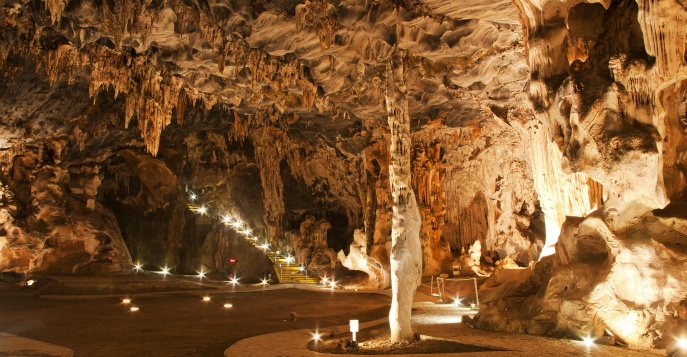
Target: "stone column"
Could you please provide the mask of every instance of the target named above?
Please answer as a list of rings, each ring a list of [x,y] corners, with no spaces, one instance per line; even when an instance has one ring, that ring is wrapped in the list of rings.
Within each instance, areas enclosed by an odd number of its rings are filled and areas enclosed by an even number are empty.
[[[391,269],[392,303],[389,318],[391,333],[391,343],[410,340],[415,336],[411,327],[411,311],[414,293],[420,282],[422,270],[422,257],[420,237],[421,220],[415,196],[411,184],[411,177],[410,152],[411,148],[410,123],[408,111],[408,102],[406,98],[402,55],[396,49],[390,63],[387,67],[387,80],[386,107],[388,115],[388,122],[391,132],[389,178],[393,204],[392,231],[392,250],[390,260]]]

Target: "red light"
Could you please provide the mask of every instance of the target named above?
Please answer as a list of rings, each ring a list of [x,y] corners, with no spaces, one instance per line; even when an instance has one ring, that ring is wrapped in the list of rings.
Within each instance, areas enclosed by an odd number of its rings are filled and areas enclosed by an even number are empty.
[[[238,261],[234,258],[230,258],[229,261],[231,263],[235,263]]]

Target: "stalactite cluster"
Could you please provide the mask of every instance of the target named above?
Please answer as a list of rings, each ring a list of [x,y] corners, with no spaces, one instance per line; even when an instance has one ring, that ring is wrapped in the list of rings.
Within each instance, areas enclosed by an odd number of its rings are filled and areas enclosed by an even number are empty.
[[[423,246],[423,268],[424,274],[438,275],[443,269],[442,263],[451,259],[451,255],[449,245],[441,239],[446,215],[446,194],[443,189],[443,184],[445,173],[443,166],[441,142],[433,142],[428,144],[422,143],[415,146],[412,168],[412,181],[413,189],[417,196],[418,204],[423,225],[420,233]]]
[[[264,220],[268,230],[268,239],[272,242],[278,243],[283,238],[283,232],[282,219],[285,212],[283,197],[283,184],[280,172],[280,166],[284,153],[284,148],[280,144],[283,133],[277,129],[266,127],[252,132],[252,140],[255,146],[257,164],[260,170],[260,176],[264,194],[263,198],[264,216]]]

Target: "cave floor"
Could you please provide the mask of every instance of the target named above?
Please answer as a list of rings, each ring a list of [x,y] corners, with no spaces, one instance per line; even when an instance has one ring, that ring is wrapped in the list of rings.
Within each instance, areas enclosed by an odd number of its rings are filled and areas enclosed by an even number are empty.
[[[56,276],[37,280],[39,285],[48,280],[48,285],[22,289],[18,284],[0,283],[0,332],[19,336],[65,347],[74,351],[74,356],[221,356],[226,348],[244,338],[273,332],[339,325],[347,323],[353,315],[370,321],[388,315],[389,297],[371,293],[353,295],[306,291],[282,286],[233,288],[225,284],[197,284],[189,278],[168,277],[164,282],[159,276],[95,278]],[[121,302],[124,297],[131,298],[131,306],[139,307],[140,311],[130,312],[130,306]],[[297,321],[289,321],[291,311],[298,315]],[[203,302],[203,296],[211,296],[210,302]],[[232,308],[223,308],[226,303],[232,304]]]
[[[0,282],[0,332],[61,346],[73,350],[75,356],[222,356],[296,356],[325,355],[312,353],[305,347],[312,337],[311,332],[317,329],[324,334],[334,330],[339,334],[348,334],[347,326],[350,319],[359,319],[363,328],[385,324],[390,302],[388,290],[376,292],[326,289],[314,286],[295,287],[287,285],[233,287],[227,284],[207,282],[201,283],[191,277],[162,277],[155,275],[121,277],[69,277],[53,276],[41,278],[30,289],[15,283]],[[435,304],[437,297],[429,295],[425,288],[419,288],[414,307],[413,325],[421,335],[455,340],[464,343],[508,349],[503,352],[490,352],[443,354],[457,356],[566,356],[632,356],[665,355],[664,350],[636,351],[610,346],[595,346],[589,349],[580,342],[525,335],[491,332],[472,329],[460,322],[456,315],[467,312],[451,313],[452,306]],[[0,348],[0,355],[22,356],[37,354],[5,353]],[[131,298],[131,305],[122,303],[122,298]],[[130,306],[140,307],[140,311],[130,312]],[[291,321],[291,312],[297,315],[296,321]],[[203,296],[210,296],[211,301],[203,301]],[[233,304],[229,309],[223,304]]]

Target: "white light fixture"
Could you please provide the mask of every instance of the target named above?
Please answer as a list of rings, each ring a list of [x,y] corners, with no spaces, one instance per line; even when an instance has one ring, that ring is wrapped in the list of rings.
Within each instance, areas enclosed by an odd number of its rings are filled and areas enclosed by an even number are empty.
[[[237,219],[237,220],[232,223],[232,226],[236,229],[237,229],[241,228],[242,224],[242,222],[241,221]]]
[[[260,247],[264,250],[265,250],[269,249],[269,245],[266,243],[265,243]]]
[[[261,285],[265,286],[268,285],[268,279],[264,279],[261,281]]]
[[[29,280],[25,282],[25,286],[32,286],[36,281],[32,279],[30,280]]]
[[[168,267],[165,267],[163,268],[161,273],[165,276],[169,274],[170,274],[169,269]]]
[[[205,302],[207,302],[211,301],[211,297],[209,296],[205,296],[201,299]]]
[[[329,284],[332,289],[336,287],[336,283],[333,279]]]
[[[299,268],[299,272],[303,273],[302,272],[306,269],[305,268],[304,266],[300,266]]]
[[[225,308],[232,308],[233,306],[233,305],[229,303],[226,303],[222,306]]]
[[[231,284],[235,286],[237,284],[238,284],[239,279],[237,278],[231,278],[230,281]]]
[[[140,310],[139,307],[132,306],[130,309],[131,312],[135,312]]]
[[[125,299],[122,299],[122,303],[124,304],[128,304],[131,303],[131,299],[127,298],[123,298]]]
[[[204,270],[203,272],[202,270],[198,273],[198,277],[202,280],[205,276]]]
[[[189,197],[191,201],[195,201],[197,197],[194,193],[191,193]]]
[[[583,341],[586,347],[589,348],[593,346],[594,344],[594,340],[593,338],[588,336],[588,337],[583,338]]]
[[[350,320],[349,326],[350,324],[350,330],[352,333],[352,341],[355,342],[356,342],[356,334],[359,330],[359,320]]]
[[[247,228],[243,231],[244,236],[245,235],[248,236],[252,233],[251,229]]]
[[[227,215],[223,216],[222,220],[224,224],[230,224],[231,222],[231,217]]]
[[[202,215],[205,215],[207,212],[207,208],[204,206],[200,206],[202,207],[198,208],[198,212]]]
[[[320,333],[316,331],[316,332],[312,334],[313,338],[313,340],[317,342],[317,341],[321,340],[321,335]]]
[[[329,280],[329,279],[325,277],[325,279],[324,277],[321,281],[322,285],[326,285],[325,286],[328,284]]]
[[[134,268],[136,271],[140,271],[142,268],[141,264],[139,263],[137,263],[134,267]]]
[[[289,256],[286,257],[286,262],[290,264],[291,263],[293,263],[295,259],[294,258],[294,257],[289,255]]]

